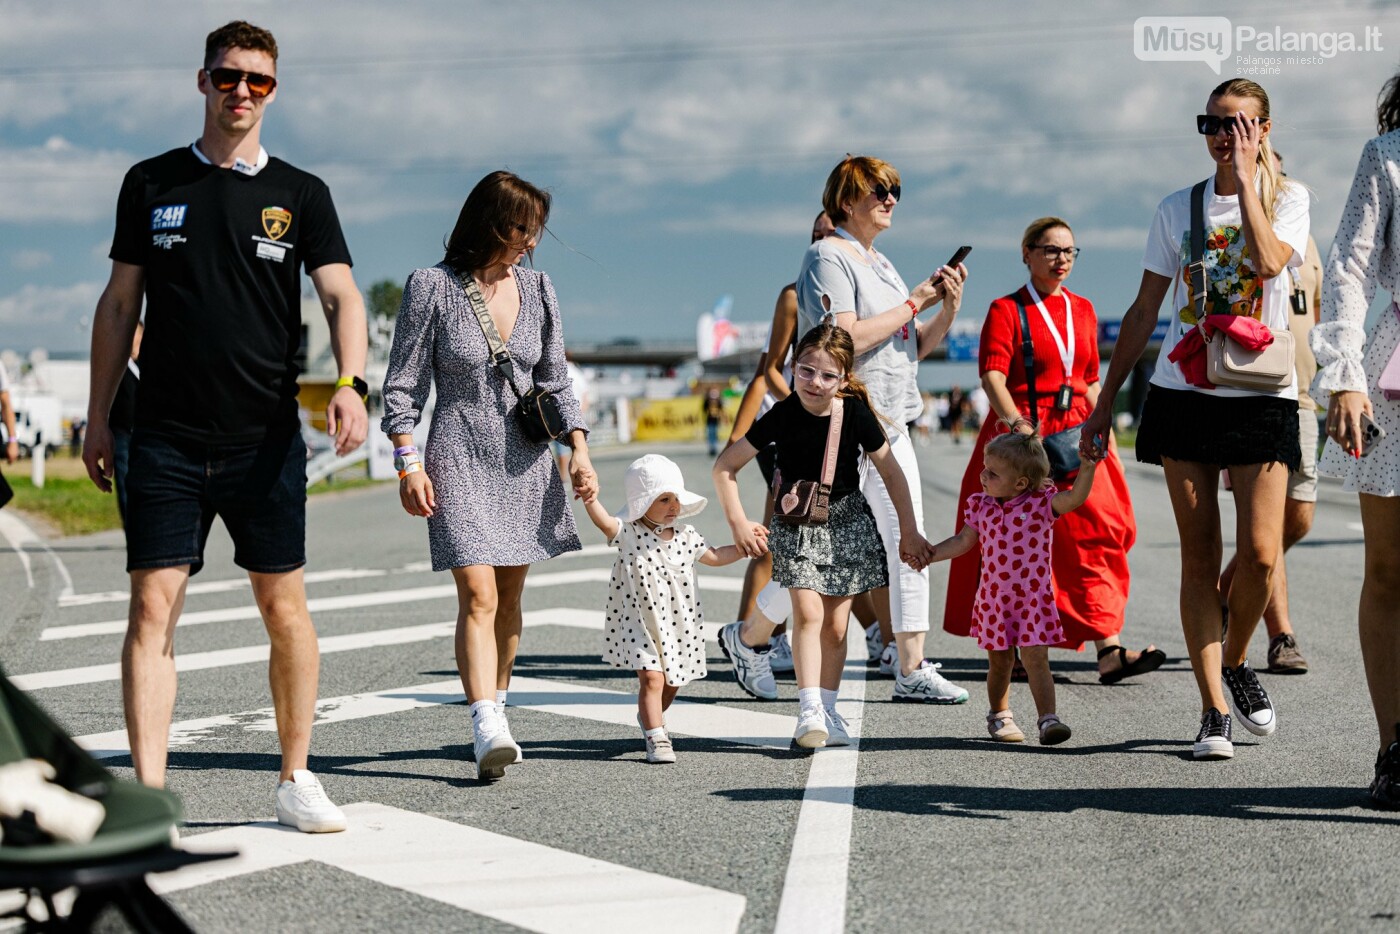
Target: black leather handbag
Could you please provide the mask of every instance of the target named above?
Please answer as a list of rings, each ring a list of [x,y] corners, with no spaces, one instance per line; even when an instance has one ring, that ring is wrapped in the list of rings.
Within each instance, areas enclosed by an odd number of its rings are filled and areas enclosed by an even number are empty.
[[[487,308],[485,301],[473,277],[468,274],[459,274],[459,278],[484,335],[494,364],[518,401],[512,411],[524,434],[531,441],[542,444],[562,438],[568,432],[554,394],[533,384],[527,392],[521,394],[515,383],[513,363]]]
[[[1070,480],[1080,469],[1079,447],[1081,436],[1081,425],[1075,425],[1054,434],[1042,437],[1042,442],[1050,464],[1052,478],[1058,481]],[[1038,407],[1035,374],[1034,352],[1026,306],[1018,291],[1014,296],[1018,308],[1022,333],[1022,344],[1024,367],[1026,372],[1028,399],[1031,425],[1039,431]]]

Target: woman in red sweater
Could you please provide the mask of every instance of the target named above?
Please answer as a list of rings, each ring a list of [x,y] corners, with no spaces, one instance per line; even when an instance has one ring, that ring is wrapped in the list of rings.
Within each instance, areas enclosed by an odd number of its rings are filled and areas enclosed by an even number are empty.
[[[968,496],[979,491],[984,446],[992,437],[1008,431],[1036,432],[1030,413],[1018,296],[1025,306],[1033,347],[1039,433],[1045,437],[1083,422],[1098,400],[1100,363],[1097,341],[1097,321],[1091,302],[1062,287],[1078,253],[1069,224],[1056,217],[1036,219],[1022,235],[1023,260],[1030,272],[1028,284],[991,304],[982,332],[979,365],[982,383],[992,405],[992,416],[985,420],[964,476],[955,519],[960,529]],[[1051,561],[1056,600],[1065,633],[1063,648],[1079,650],[1089,640],[1097,645],[1099,680],[1107,685],[1158,668],[1166,657],[1154,647],[1131,653],[1118,642],[1131,581],[1127,554],[1137,537],[1129,491],[1116,448],[1111,443],[1085,506],[1058,519]],[[979,574],[977,553],[971,552],[952,561],[945,606],[944,629],[950,633],[968,636]]]

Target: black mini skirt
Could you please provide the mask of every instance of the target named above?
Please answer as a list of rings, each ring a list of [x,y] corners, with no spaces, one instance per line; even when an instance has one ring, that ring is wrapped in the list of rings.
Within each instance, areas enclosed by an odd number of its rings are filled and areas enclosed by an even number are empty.
[[[1302,464],[1296,400],[1260,395],[1224,397],[1188,390],[1172,390],[1153,385],[1149,389],[1137,432],[1136,457],[1139,462],[1161,465],[1163,458],[1222,466],[1280,462],[1295,472]]]

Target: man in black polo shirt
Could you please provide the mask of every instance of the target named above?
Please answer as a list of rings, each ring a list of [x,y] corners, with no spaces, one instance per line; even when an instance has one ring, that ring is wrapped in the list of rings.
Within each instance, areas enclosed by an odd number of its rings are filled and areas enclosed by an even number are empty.
[[[113,270],[94,317],[89,425],[83,460],[97,487],[110,492],[115,457],[109,415],[145,295],[146,309],[140,380],[129,460],[126,532],[132,598],[121,664],[124,707],[136,776],[150,786],[163,786],[176,683],[173,640],[189,576],[201,569],[206,538],[216,514],[235,542],[235,563],[247,570],[271,643],[269,674],[283,759],[275,806],[278,820],[306,832],[343,831],[346,820],[306,766],[317,691],[318,647],[305,596],[305,446],[298,427],[296,354],[300,339],[300,269],[305,267],[325,308],[341,379],[326,412],[340,454],[355,449],[367,436],[364,367],[368,348],[365,311],[330,194],[321,180],[267,155],[258,142],[264,109],[275,97],[277,47],[269,31],[234,21],[209,34],[197,85],[206,103],[200,140],[133,166],[121,186],[112,250]]]

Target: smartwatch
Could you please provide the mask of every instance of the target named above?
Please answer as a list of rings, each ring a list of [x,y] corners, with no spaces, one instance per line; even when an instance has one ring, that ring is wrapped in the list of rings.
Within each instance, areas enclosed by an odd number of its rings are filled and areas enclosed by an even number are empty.
[[[359,395],[363,402],[368,402],[369,387],[365,380],[357,376],[343,376],[336,381],[335,386],[336,390],[343,387],[349,386]]]

